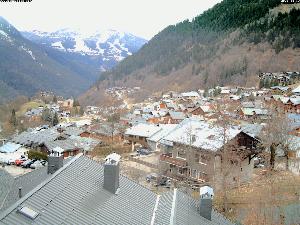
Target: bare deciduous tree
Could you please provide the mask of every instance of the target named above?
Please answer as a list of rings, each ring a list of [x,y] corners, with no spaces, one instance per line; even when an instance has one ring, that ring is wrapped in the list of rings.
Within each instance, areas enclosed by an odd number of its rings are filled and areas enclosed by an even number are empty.
[[[290,122],[286,115],[286,114],[277,111],[270,107],[269,112],[269,116],[268,120],[267,120],[262,133],[262,146],[269,150],[270,156],[270,170],[274,170],[275,163],[275,159],[279,149],[283,152],[283,155],[286,159],[286,167],[288,170],[289,158],[288,152],[291,146],[293,137],[289,134],[291,130],[291,127]]]

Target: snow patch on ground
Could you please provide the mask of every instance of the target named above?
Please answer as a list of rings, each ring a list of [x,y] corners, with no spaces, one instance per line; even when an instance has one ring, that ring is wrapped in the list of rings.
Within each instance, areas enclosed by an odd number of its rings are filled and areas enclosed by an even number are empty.
[[[35,62],[36,60],[36,59],[31,50],[28,49],[23,46],[21,46],[21,49],[28,53]]]
[[[65,49],[62,44],[61,41],[57,41],[59,42],[52,43],[51,46],[57,49],[61,50],[65,50]]]
[[[1,30],[0,29],[0,34],[6,37],[7,39],[8,37],[7,33]]]
[[[2,35],[3,36],[5,40],[6,40],[11,43],[13,42],[9,35],[5,32],[2,30],[0,30],[0,39]]]

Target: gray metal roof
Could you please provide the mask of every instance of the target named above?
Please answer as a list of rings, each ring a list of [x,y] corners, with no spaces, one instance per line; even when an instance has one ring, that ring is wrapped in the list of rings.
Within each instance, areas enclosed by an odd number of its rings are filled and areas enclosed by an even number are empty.
[[[71,136],[67,139],[63,140],[55,140],[47,142],[45,144],[49,151],[52,151],[54,148],[59,147],[66,151],[68,151],[76,149],[86,150],[89,151],[94,149],[100,142],[99,140],[91,139],[93,138],[88,138],[77,136]]]
[[[164,193],[159,199],[158,208],[155,216],[155,220],[154,224],[164,225],[168,225],[170,224],[170,220],[172,207],[173,196],[173,192],[171,191]]]
[[[73,135],[74,136],[79,136],[82,132],[83,134],[84,130],[76,127],[68,127],[64,128],[63,134],[64,133],[68,135],[71,136]]]
[[[123,176],[120,176],[120,188],[116,194],[112,194],[103,188],[103,165],[83,156],[77,156],[66,165],[37,187],[0,215],[0,224],[16,224],[20,225],[25,224],[78,224],[133,225],[135,224],[140,225],[159,225],[170,224],[171,218],[176,218],[176,224],[180,225],[185,224],[231,224],[218,214],[214,212],[212,221],[208,221],[197,212],[197,205],[195,200],[178,191],[171,191],[159,196],[148,189]],[[19,207],[28,207],[38,213],[36,219],[31,219],[18,212]],[[174,204],[174,193],[176,193],[176,204]]]
[[[7,195],[8,195],[10,188],[14,181],[14,179],[9,173],[2,169],[0,169],[0,212],[5,200]]]
[[[22,194],[23,196],[33,189],[50,175],[47,174],[47,167],[43,167],[15,178],[3,170],[0,170],[0,212],[3,211],[10,206],[20,199],[18,194],[19,188],[20,187],[22,187]]]
[[[96,162],[85,157],[79,157],[78,159],[70,162],[70,165],[65,167],[43,186],[38,188],[19,204],[14,206],[11,212],[1,219],[0,224],[95,224],[140,224],[150,224],[155,201],[156,201],[156,194],[123,176],[120,177],[120,188],[118,194],[112,194],[103,188],[103,166]],[[34,221],[17,212],[18,206],[27,206],[40,214]]]
[[[210,221],[200,215],[199,208],[199,202],[188,195],[178,190],[173,190],[175,191],[170,191],[160,196],[159,202],[154,224],[163,225],[183,225],[187,224],[192,225],[234,225],[232,223],[220,214],[213,210],[212,213],[212,220]]]
[[[199,210],[199,201],[192,198],[186,194],[182,193],[184,192],[177,191],[176,194],[176,202],[175,206],[174,218],[175,224],[181,225],[179,224],[200,225],[230,225],[234,224],[232,223],[220,214],[213,210],[212,212],[211,221],[201,216]]]
[[[16,136],[11,140],[14,142],[23,145],[28,145],[35,144],[39,145],[45,143],[45,142],[54,140],[60,136],[61,134],[55,129],[51,128],[49,129],[44,129],[40,131],[32,131],[30,132],[26,131]]]

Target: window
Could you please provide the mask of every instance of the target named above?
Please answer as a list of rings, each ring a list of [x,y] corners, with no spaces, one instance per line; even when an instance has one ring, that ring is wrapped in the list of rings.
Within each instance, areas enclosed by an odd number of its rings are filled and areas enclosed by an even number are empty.
[[[179,167],[178,169],[178,173],[182,175],[185,175],[187,170],[184,168]]]
[[[186,155],[185,150],[178,150],[177,155],[178,158],[182,158],[185,159],[186,157]]]
[[[195,162],[197,162],[197,164],[200,160],[200,158],[199,154],[195,154]]]
[[[197,178],[197,170],[192,170],[192,174],[190,175],[194,178]]]

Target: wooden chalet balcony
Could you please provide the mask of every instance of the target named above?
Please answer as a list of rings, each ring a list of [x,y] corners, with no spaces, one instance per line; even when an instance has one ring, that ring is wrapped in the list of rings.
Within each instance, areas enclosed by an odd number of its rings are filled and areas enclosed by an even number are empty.
[[[161,174],[172,179],[174,179],[178,181],[185,181],[189,183],[191,185],[203,184],[204,183],[208,181],[208,179],[197,179],[187,175],[188,174],[183,175],[185,174],[175,174],[168,171]]]
[[[186,160],[177,158],[174,158],[170,155],[166,154],[162,154],[161,156],[160,154],[160,160],[167,163],[175,165],[181,167],[187,167],[187,163]]]

